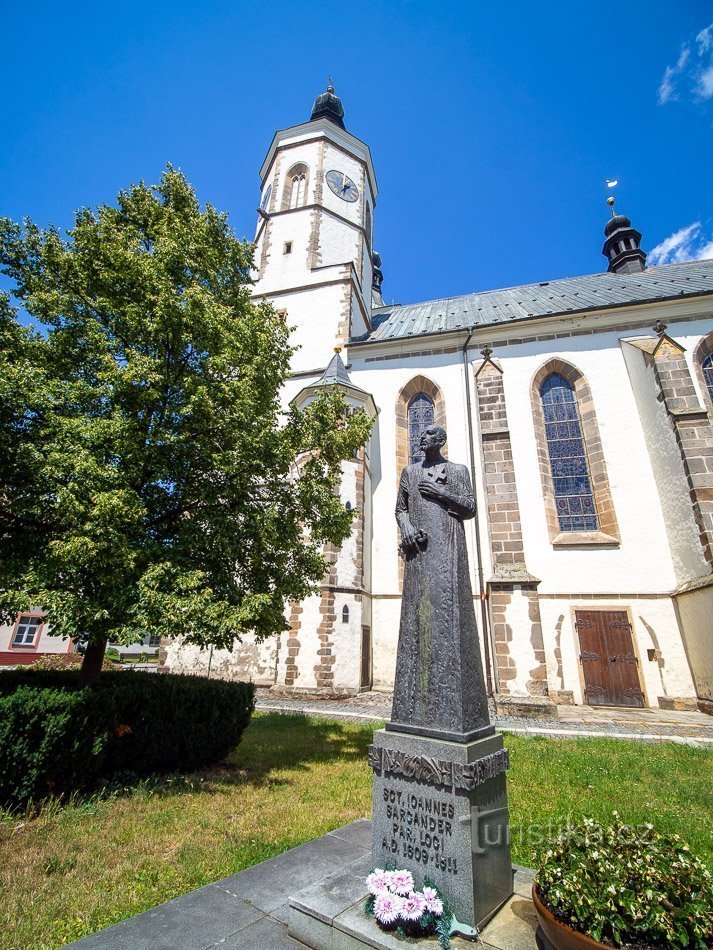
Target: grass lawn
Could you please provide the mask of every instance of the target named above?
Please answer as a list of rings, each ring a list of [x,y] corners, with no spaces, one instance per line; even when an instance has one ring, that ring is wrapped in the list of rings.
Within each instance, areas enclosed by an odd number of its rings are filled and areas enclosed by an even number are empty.
[[[3,896],[0,912],[0,947],[40,950],[65,943],[209,882],[239,870],[370,813],[371,778],[365,755],[373,727],[295,716],[256,714],[239,747],[222,767],[187,776],[135,783],[119,795],[89,799],[60,807],[50,802],[37,817],[4,816],[0,824],[0,884]],[[679,832],[708,863],[713,865],[713,752],[672,744],[648,745],[625,741],[592,739],[568,740],[506,736],[511,755],[509,786],[514,861],[531,865],[568,818],[588,816],[606,819],[614,809],[631,823],[652,821],[660,831]]]

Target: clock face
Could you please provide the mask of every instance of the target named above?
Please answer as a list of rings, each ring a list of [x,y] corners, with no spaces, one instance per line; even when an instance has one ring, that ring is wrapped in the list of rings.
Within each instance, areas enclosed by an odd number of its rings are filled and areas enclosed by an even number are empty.
[[[355,202],[359,196],[359,191],[356,185],[350,178],[340,171],[332,170],[327,172],[325,177],[330,188],[338,197],[348,202]]]
[[[261,202],[260,206],[263,211],[265,210],[269,202],[272,190],[272,186],[270,185],[265,192]]]

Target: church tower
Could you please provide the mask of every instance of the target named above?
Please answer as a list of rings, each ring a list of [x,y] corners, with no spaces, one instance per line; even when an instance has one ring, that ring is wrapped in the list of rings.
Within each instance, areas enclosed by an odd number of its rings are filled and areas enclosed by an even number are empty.
[[[254,297],[269,299],[295,329],[291,341],[299,348],[293,359],[292,372],[306,373],[323,369],[325,352],[332,352],[334,347],[346,347],[350,338],[363,335],[370,329],[373,274],[372,224],[377,188],[369,147],[345,129],[343,105],[331,85],[315,101],[309,121],[276,133],[260,171],[261,197],[255,241],[257,246]]]

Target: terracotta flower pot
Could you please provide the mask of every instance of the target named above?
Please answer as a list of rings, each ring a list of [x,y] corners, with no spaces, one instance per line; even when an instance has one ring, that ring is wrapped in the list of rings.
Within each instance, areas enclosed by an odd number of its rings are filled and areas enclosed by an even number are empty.
[[[612,950],[601,943],[573,929],[564,923],[556,919],[540,900],[536,882],[532,890],[532,896],[540,927],[547,938],[556,950],[596,950]]]

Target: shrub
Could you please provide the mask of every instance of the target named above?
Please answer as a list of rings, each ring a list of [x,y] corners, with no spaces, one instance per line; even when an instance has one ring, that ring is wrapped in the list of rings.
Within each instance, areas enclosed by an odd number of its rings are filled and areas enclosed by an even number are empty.
[[[618,947],[626,946],[706,949],[713,939],[713,879],[711,873],[678,836],[663,836],[656,833],[650,824],[634,827],[623,824],[615,813],[613,825],[603,826],[590,819],[567,830],[547,852],[537,880],[540,897],[558,919],[596,940]]]
[[[118,649],[114,647],[107,647],[105,651],[105,659],[107,659],[116,662],[121,662],[121,655]]]
[[[99,775],[105,760],[109,729],[97,703],[97,694],[86,691],[23,686],[8,695],[0,697],[0,803],[11,805],[20,804],[43,795],[62,792],[91,784]]]
[[[78,653],[70,654],[46,654],[41,656],[32,663],[28,665],[25,669],[38,670],[65,670],[77,668],[81,666],[83,659],[83,655]],[[110,658],[105,655],[102,666],[103,670],[115,669],[115,665]]]
[[[96,685],[79,689],[77,671],[32,671],[26,669],[0,672],[0,803],[9,807],[21,805],[51,793],[60,794],[91,786],[99,777],[124,769],[140,775],[163,771],[185,771],[214,763],[225,757],[237,744],[250,719],[254,702],[254,685],[249,683],[233,683],[196,677],[123,671],[104,672]]]

